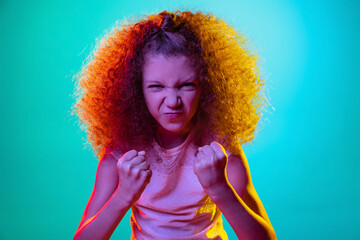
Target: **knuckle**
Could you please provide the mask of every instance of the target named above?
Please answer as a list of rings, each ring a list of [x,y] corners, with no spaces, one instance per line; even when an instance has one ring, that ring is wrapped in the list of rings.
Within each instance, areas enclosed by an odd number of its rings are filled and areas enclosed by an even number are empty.
[[[137,152],[136,150],[131,150],[129,151],[123,155],[123,158],[127,160],[129,160],[136,156]]]
[[[138,168],[134,168],[133,167],[132,172],[134,175],[134,176],[138,177],[140,174],[140,170]]]
[[[119,160],[117,162],[117,166],[118,168],[122,168],[124,164],[123,161]]]
[[[135,150],[130,150],[129,153],[130,154],[132,155],[137,154],[137,151]]]
[[[140,163],[144,161],[145,158],[142,156],[138,156],[132,159],[135,161],[139,161]]]
[[[133,167],[129,164],[125,164],[123,167],[123,169],[127,171],[127,172],[131,172],[132,168]]]
[[[141,163],[142,167],[147,168],[145,169],[149,168],[149,164],[145,161]]]
[[[147,175],[144,171],[140,171],[138,174],[138,178],[140,182],[145,182],[146,178],[147,180]]]
[[[147,175],[146,171],[142,171],[138,173],[140,174],[139,175],[141,178],[145,178]]]
[[[152,171],[148,170],[144,171],[141,172],[141,177],[146,178],[150,177],[152,175]]]
[[[124,166],[125,168],[127,164],[128,166],[128,162],[126,161],[123,160],[125,159],[119,159],[117,163],[118,167],[124,168]]]

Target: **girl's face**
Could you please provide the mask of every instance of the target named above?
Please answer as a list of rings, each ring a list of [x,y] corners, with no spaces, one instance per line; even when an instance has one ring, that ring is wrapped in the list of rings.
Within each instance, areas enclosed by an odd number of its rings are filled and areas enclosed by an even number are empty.
[[[191,130],[194,116],[198,108],[200,96],[200,85],[195,70],[191,65],[187,57],[183,56],[178,56],[166,57],[162,55],[155,56],[153,55],[146,55],[143,69],[142,88],[146,104],[149,111],[156,121],[162,133],[177,134],[186,134]]]

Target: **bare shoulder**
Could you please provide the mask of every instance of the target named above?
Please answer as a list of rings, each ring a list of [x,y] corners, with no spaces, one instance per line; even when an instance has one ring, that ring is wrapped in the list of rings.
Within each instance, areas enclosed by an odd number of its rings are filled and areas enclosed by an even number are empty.
[[[118,173],[117,166],[118,156],[112,152],[112,153],[105,155],[99,162],[96,176],[95,185],[94,187],[96,191],[104,193],[104,194],[112,190],[112,192],[115,190],[118,183]]]
[[[248,184],[251,180],[250,173],[245,155],[244,156],[243,151],[242,150],[240,156],[231,154],[228,158],[228,161],[226,169],[227,176],[230,183],[239,196],[242,197],[246,188]]]
[[[109,200],[111,196],[115,191],[117,187],[118,183],[117,158],[112,154],[107,154],[101,159],[98,164],[94,187],[91,195],[89,199],[83,215],[82,221],[81,221],[80,225],[89,218],[95,215],[105,204]]]

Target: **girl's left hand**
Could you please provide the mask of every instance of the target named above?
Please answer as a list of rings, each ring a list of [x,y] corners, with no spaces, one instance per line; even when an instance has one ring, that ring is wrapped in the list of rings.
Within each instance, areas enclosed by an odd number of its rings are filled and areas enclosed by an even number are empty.
[[[194,163],[193,170],[197,177],[200,183],[204,189],[209,195],[214,194],[219,190],[224,187],[227,183],[227,178],[225,170],[228,159],[227,155],[223,147],[218,143],[214,141],[210,145],[206,145],[198,148],[198,152]]]

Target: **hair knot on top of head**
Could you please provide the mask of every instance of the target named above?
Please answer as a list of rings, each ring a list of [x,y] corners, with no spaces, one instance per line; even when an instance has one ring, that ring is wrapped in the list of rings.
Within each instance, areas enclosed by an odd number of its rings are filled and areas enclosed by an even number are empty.
[[[189,56],[199,47],[193,46],[198,39],[191,30],[186,28],[183,20],[179,17],[174,14],[164,11],[159,14],[160,19],[159,24],[153,28],[149,36],[146,41],[145,45],[142,52],[143,56],[150,54],[161,54],[166,56],[185,55]]]
[[[162,16],[162,19],[160,27],[162,30],[172,32],[176,26],[175,25],[174,18],[175,20],[175,15],[164,11],[158,15]]]

